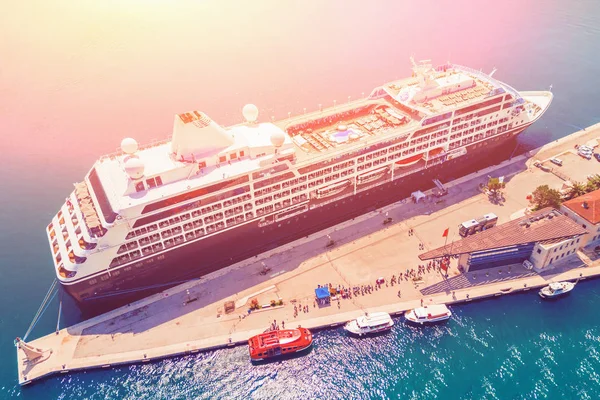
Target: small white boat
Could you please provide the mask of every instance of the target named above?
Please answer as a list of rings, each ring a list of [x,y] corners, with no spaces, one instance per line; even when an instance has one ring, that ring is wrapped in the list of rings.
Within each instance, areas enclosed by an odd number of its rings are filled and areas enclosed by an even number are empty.
[[[351,333],[359,336],[386,331],[391,329],[394,323],[389,314],[384,312],[376,312],[374,313],[368,313],[364,316],[358,317],[358,318],[347,323],[344,327],[345,330]]]
[[[540,297],[546,299],[550,299],[559,297],[568,293],[575,287],[575,283],[564,281],[566,282],[555,282],[551,283],[547,286],[541,289],[539,292]]]
[[[405,312],[405,317],[407,321],[418,324],[423,324],[439,322],[449,319],[452,315],[451,311],[443,304],[438,305],[430,305],[416,308]]]

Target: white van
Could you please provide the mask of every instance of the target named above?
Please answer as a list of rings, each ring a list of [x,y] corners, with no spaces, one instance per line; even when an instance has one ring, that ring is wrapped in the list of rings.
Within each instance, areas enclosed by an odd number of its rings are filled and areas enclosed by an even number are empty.
[[[550,162],[554,163],[556,165],[561,166],[563,165],[563,161],[560,159],[555,157],[551,159],[550,158]]]
[[[523,267],[529,270],[533,269],[533,264],[528,260],[524,260],[523,263]]]

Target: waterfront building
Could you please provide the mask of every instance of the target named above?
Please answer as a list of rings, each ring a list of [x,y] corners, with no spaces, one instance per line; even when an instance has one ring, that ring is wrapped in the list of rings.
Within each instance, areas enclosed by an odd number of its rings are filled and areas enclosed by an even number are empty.
[[[445,257],[458,256],[458,263],[464,271],[474,271],[512,264],[522,264],[526,259],[533,265],[533,269],[539,272],[553,267],[565,258],[575,253],[580,245],[582,236],[587,233],[586,229],[557,210],[549,207],[478,233],[458,241],[419,255],[420,260],[439,259]]]
[[[584,247],[590,245],[596,245],[600,244],[600,190],[597,190],[564,202],[561,206],[561,211],[583,227],[588,232],[583,238],[579,247]]]

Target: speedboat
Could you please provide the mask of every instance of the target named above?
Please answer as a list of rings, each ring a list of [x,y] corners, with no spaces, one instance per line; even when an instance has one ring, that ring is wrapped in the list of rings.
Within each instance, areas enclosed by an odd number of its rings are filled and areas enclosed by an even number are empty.
[[[307,349],[312,345],[313,339],[311,332],[305,328],[299,328],[295,329],[286,329],[269,331],[252,337],[248,340],[250,357],[252,361],[260,361],[300,352]]]
[[[451,311],[443,304],[438,305],[429,305],[421,307],[416,308],[405,312],[405,317],[407,321],[418,324],[422,325],[423,324],[434,323],[444,321],[449,319],[452,315]]]
[[[352,334],[360,336],[386,331],[391,329],[394,323],[389,314],[384,312],[376,312],[374,313],[368,313],[364,316],[358,317],[358,318],[347,323],[344,327],[345,330]]]
[[[564,295],[570,292],[575,287],[575,283],[566,281],[564,282],[554,282],[543,288],[539,291],[539,295],[544,299],[551,299],[559,297]]]

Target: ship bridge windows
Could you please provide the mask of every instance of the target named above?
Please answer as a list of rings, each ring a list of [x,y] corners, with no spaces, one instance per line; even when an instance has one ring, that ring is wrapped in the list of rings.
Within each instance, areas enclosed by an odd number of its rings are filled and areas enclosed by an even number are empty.
[[[485,115],[497,112],[501,109],[501,106],[499,105],[486,110],[480,111],[477,113],[478,117],[481,117]]]
[[[231,187],[240,185],[249,181],[248,175],[245,175],[238,178],[232,179],[198,189],[192,190],[188,192],[160,201],[146,205],[142,211],[142,214],[144,214],[164,208],[214,192],[220,191]],[[183,210],[181,209],[177,209],[175,210],[168,210],[175,214]],[[232,190],[233,195],[237,195],[236,190]],[[245,192],[250,188],[246,187],[246,188]],[[187,205],[183,207],[188,207],[191,205]]]
[[[463,115],[479,109],[493,105],[499,103],[503,101],[503,96],[499,96],[499,97],[479,103],[466,107],[459,109],[455,111],[455,116]]]
[[[146,182],[148,186],[148,188],[152,188],[163,185],[162,184],[162,180],[160,176],[155,176],[157,177],[150,178],[146,180]]]

